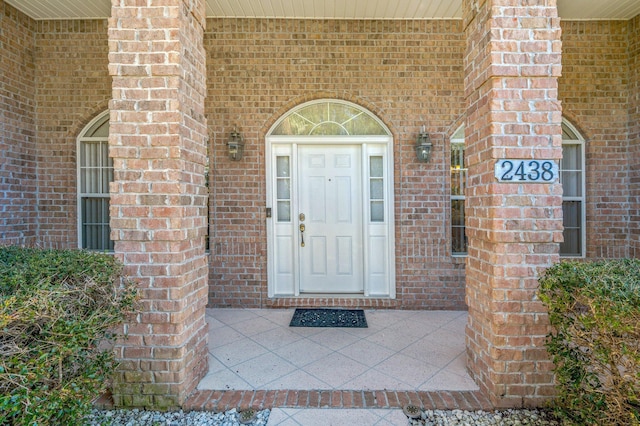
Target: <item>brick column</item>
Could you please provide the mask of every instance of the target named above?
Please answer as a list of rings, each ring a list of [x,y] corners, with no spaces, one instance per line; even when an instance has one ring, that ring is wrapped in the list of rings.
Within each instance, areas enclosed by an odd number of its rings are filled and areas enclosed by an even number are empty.
[[[110,154],[114,160],[114,182],[111,187],[111,224],[116,253],[126,265],[126,272],[138,282],[141,294],[141,312],[132,323],[125,326],[129,337],[115,349],[122,362],[113,389],[116,405],[165,408],[180,406],[207,370],[207,328],[204,315],[207,296],[207,264],[205,256],[206,212],[207,198],[204,177],[207,134],[204,104],[206,89],[203,37],[205,22],[205,0],[165,0],[161,1],[113,0],[109,29],[109,70],[113,78],[113,99],[110,104]]]
[[[557,82],[561,69],[561,34],[555,0],[464,0],[464,22],[467,47],[465,58],[465,94],[467,101],[466,148],[469,173],[466,200],[468,247],[466,270],[466,300],[469,307],[469,321],[466,332],[468,363],[471,374],[496,407],[538,406],[553,393],[551,365],[543,345],[548,329],[548,320],[544,307],[536,298],[537,280],[543,270],[558,260],[559,243],[562,238],[562,192],[560,183],[499,183],[495,176],[494,167],[498,159],[544,159],[559,160],[561,156],[561,107],[558,101]]]

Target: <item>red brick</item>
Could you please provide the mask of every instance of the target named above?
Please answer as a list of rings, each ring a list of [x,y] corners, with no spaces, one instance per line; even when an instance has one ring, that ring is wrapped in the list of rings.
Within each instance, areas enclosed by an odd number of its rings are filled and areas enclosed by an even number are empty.
[[[335,391],[331,391],[331,398],[330,396],[331,401],[330,403],[331,407],[337,408],[341,408],[343,407],[342,398],[342,393],[341,391],[337,391],[333,390]]]
[[[331,401],[331,392],[329,391],[320,391],[320,408],[323,408],[330,407]]]

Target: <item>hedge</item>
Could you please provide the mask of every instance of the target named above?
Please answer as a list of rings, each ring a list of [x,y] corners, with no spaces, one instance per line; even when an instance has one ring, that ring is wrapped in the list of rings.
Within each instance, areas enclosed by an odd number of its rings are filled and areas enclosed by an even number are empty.
[[[121,276],[122,268],[112,255],[76,250],[45,250],[15,247],[0,247],[0,424],[39,425],[75,424],[91,407],[91,402],[108,388],[110,374],[117,365],[112,350],[104,350],[117,336],[112,332],[134,308],[136,292],[132,284]]]
[[[623,259],[592,262],[562,262],[548,269],[540,281],[539,296],[548,308],[550,321],[553,329],[546,346],[553,359],[557,384],[556,413],[569,424],[588,425],[640,425],[640,259]]]

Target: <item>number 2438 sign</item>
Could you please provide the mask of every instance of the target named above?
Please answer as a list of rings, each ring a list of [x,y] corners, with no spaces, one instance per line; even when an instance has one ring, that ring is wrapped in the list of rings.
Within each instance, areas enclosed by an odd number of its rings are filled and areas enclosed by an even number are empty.
[[[499,182],[512,183],[553,183],[557,181],[559,168],[557,162],[553,160],[540,160],[504,159],[498,160],[495,166],[495,176]]]

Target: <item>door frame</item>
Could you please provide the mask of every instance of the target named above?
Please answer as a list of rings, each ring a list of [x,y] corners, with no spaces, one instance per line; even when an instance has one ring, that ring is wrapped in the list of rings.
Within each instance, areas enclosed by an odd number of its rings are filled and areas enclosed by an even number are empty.
[[[283,136],[267,135],[265,139],[266,207],[273,214],[266,218],[267,238],[267,261],[268,297],[295,297],[300,295],[299,251],[296,244],[291,243],[291,274],[287,279],[276,273],[277,259],[275,239],[277,226],[290,227],[290,239],[297,242],[299,219],[293,207],[298,201],[298,169],[297,146],[302,145],[360,145],[362,166],[362,196],[363,218],[362,223],[364,275],[364,297],[386,298],[395,299],[396,295],[395,276],[395,239],[393,139],[391,135],[370,136]],[[284,225],[278,225],[275,219],[277,206],[275,198],[276,190],[276,180],[274,172],[276,157],[281,154],[290,155],[291,191],[291,221]],[[371,155],[383,157],[384,177],[385,181],[384,190],[385,201],[384,206],[384,222],[373,226],[368,219],[369,215],[369,159]],[[384,246],[383,265],[379,265],[380,261],[369,261],[372,255],[371,242],[375,238],[385,240]],[[372,277],[371,263],[384,268],[384,277]],[[314,297],[305,292],[304,297]],[[323,293],[320,297],[332,296]],[[344,293],[335,296],[345,297]],[[380,231],[380,235],[373,235]]]

